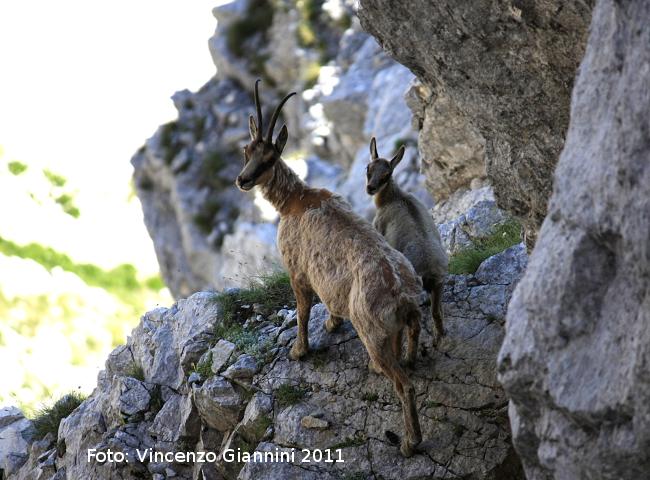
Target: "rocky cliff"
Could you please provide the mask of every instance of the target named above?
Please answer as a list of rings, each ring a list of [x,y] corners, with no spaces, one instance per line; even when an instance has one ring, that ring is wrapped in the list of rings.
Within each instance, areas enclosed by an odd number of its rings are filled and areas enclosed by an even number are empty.
[[[521,467],[510,441],[506,396],[496,380],[495,358],[504,334],[504,317],[508,299],[527,262],[525,248],[522,243],[484,261],[474,275],[450,276],[444,290],[444,307],[448,334],[436,351],[426,347],[431,341],[430,315],[423,330],[420,353],[413,375],[424,440],[419,454],[404,460],[388,432],[402,433],[401,407],[388,380],[367,370],[368,356],[349,321],[335,335],[325,332],[326,309],[320,303],[312,307],[310,325],[311,352],[303,362],[292,361],[286,356],[297,332],[295,313],[291,308],[269,311],[260,306],[238,303],[235,313],[222,295],[202,291],[167,308],[159,308],[145,314],[125,345],[113,350],[91,396],[59,424],[58,436],[49,435],[39,441],[0,448],[0,460],[9,479],[131,479],[135,478],[240,479],[415,479],[424,478],[523,479]],[[0,438],[7,438],[29,429],[29,422],[14,410],[0,416]],[[295,448],[295,457],[281,462],[244,462],[228,452],[291,452]],[[202,463],[195,458],[161,457],[166,452],[211,452]],[[314,451],[310,462],[304,461],[303,449]],[[230,290],[226,298],[238,298],[242,291]],[[101,457],[111,453],[113,462]]]
[[[369,217],[373,205],[364,188],[369,137],[376,135],[382,151],[391,151],[401,144],[416,145],[416,133],[411,127],[411,113],[403,96],[414,75],[385,54],[373,38],[361,30],[349,2],[330,2],[339,5],[333,12],[318,2],[240,0],[214,9],[219,25],[209,45],[218,74],[197,92],[182,91],[173,96],[179,119],[161,127],[133,157],[135,188],[143,206],[146,225],[153,240],[165,282],[177,299],[205,288],[221,288],[246,284],[247,278],[265,271],[280,262],[274,242],[276,229],[273,216],[259,199],[237,192],[233,183],[242,161],[241,149],[248,137],[248,115],[253,111],[252,88],[256,78],[262,78],[262,102],[269,107],[289,90],[301,93],[284,110],[290,136],[284,159],[313,185],[326,186],[346,196],[358,212]],[[396,177],[400,183],[432,206],[431,198],[427,195],[415,148],[410,148]]]
[[[500,378],[512,400],[510,412],[516,444],[529,479],[646,479],[650,470],[649,430],[650,378],[647,373],[650,357],[650,293],[647,286],[650,278],[650,116],[650,31],[648,27],[650,5],[643,0],[620,2],[599,1],[595,9],[587,48],[574,89],[567,141],[556,171],[553,197],[527,272],[509,304],[507,334],[499,359]]]
[[[395,2],[388,0],[361,0],[358,14],[364,29],[374,35],[385,50],[414,73],[422,83],[413,90],[414,109],[420,130],[419,148],[429,185],[438,199],[445,198],[458,184],[468,184],[474,178],[487,174],[494,188],[499,206],[519,218],[525,227],[528,247],[532,247],[537,231],[545,216],[552,185],[552,174],[563,145],[568,122],[570,93],[578,64],[582,56],[593,2],[589,0],[532,2],[528,1],[410,0]]]

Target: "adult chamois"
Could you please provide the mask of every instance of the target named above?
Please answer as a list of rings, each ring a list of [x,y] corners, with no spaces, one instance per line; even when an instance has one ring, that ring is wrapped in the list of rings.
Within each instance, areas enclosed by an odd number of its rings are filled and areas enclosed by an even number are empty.
[[[422,439],[415,399],[415,389],[400,363],[402,331],[408,327],[407,360],[414,361],[417,348],[421,316],[417,300],[422,287],[421,282],[407,259],[387,243],[371,224],[353,212],[349,204],[340,197],[327,190],[310,188],[286,165],[280,156],[288,139],[287,126],[283,125],[275,141],[272,137],[277,119],[284,104],[295,92],[284,97],[273,113],[266,135],[262,135],[263,123],[258,91],[259,79],[254,85],[257,122],[252,114],[249,119],[250,141],[244,148],[245,164],[235,183],[241,191],[250,191],[255,185],[280,214],[277,241],[297,301],[298,321],[298,334],[289,355],[291,359],[298,360],[308,352],[308,324],[314,291],[331,312],[325,327],[329,331],[336,329],[345,317],[350,319],[369,355],[373,368],[390,379],[401,402],[406,434],[401,443],[401,453],[410,457]]]

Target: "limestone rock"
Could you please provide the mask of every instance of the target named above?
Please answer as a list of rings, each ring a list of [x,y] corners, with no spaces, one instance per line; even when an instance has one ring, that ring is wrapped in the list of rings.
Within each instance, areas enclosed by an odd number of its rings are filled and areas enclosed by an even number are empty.
[[[433,93],[432,106],[425,116],[431,125],[436,125],[436,103],[441,102],[438,108],[457,126],[457,130],[439,130],[443,145],[437,147],[443,158],[446,139],[468,137],[464,149],[471,152],[484,138],[486,172],[494,188],[499,206],[522,221],[526,230],[528,247],[532,247],[537,232],[546,214],[552,183],[552,173],[563,145],[569,118],[570,93],[577,66],[583,54],[593,1],[589,0],[531,2],[526,1],[414,0],[395,2],[388,0],[361,0],[358,14],[362,24],[396,60],[412,70]]]
[[[34,431],[32,423],[29,419],[25,418],[21,410],[15,407],[5,407],[0,410],[0,472],[4,472],[6,476],[17,472],[22,465],[28,460],[29,449],[29,445],[33,437]]]
[[[215,376],[205,381],[201,387],[193,386],[193,399],[199,413],[203,421],[209,426],[221,432],[225,432],[233,428],[238,422],[244,407],[243,403],[244,401],[241,395],[228,380],[219,376]]]
[[[213,373],[218,373],[229,360],[236,347],[233,343],[223,339],[220,339],[214,347],[210,351],[211,356],[212,360],[211,369]]]
[[[231,379],[251,379],[259,370],[259,365],[257,360],[251,355],[243,354],[230,366],[227,369],[223,374],[224,377]]]
[[[648,252],[650,225],[650,96],[646,72],[650,72],[650,3],[640,0],[623,2],[597,1],[587,48],[575,85],[567,140],[556,171],[553,197],[525,275],[517,287],[509,307],[506,337],[499,356],[500,379],[512,400],[510,410],[515,442],[530,480],[584,478],[599,480],[644,478],[650,470],[650,379],[647,372],[650,355],[650,295],[648,289],[650,266]]]

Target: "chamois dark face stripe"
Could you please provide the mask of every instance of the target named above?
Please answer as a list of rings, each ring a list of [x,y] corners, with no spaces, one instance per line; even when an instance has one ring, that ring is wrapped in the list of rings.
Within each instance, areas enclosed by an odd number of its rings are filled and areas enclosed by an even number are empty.
[[[275,162],[271,161],[265,161],[267,162],[262,161],[254,168],[252,173],[251,174],[251,180],[257,180],[259,177],[273,166]]]

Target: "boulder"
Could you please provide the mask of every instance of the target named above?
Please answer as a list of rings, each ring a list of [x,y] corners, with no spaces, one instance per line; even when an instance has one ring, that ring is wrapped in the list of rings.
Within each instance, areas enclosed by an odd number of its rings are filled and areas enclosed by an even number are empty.
[[[597,1],[587,48],[575,85],[567,140],[556,171],[553,197],[525,275],[516,290],[509,306],[506,337],[499,356],[499,377],[511,399],[510,412],[515,444],[522,458],[528,480],[567,479],[620,480],[646,478],[650,469],[650,378],[647,371],[650,358],[650,295],[647,284],[650,277],[650,162],[650,93],[647,82],[650,69],[650,3],[640,0],[621,2]]]

